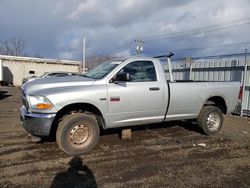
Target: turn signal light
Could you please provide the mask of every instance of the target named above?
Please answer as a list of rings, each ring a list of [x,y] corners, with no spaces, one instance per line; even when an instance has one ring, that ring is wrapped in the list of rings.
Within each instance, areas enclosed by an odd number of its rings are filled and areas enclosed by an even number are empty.
[[[47,110],[52,109],[53,105],[52,107],[52,104],[46,103],[40,103],[36,105],[36,108],[42,110]]]

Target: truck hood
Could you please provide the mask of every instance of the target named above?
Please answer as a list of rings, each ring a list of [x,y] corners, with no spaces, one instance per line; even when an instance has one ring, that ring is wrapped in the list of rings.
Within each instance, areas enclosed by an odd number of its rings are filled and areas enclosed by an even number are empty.
[[[43,93],[46,90],[53,88],[53,89],[60,88],[65,88],[75,86],[89,86],[93,84],[95,80],[90,78],[88,78],[81,76],[67,76],[63,77],[56,77],[44,78],[40,78],[27,82],[24,85],[23,83],[22,90],[26,93],[24,94],[33,95],[39,95],[39,93]]]

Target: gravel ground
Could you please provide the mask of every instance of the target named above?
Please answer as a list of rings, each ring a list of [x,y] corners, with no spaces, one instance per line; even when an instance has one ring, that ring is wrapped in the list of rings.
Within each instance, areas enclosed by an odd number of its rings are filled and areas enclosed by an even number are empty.
[[[121,130],[117,129],[104,132],[99,141],[98,145],[88,154],[82,155],[78,157],[69,157],[60,150],[55,142],[32,143],[20,125],[19,116],[19,107],[21,106],[20,93],[20,89],[13,87],[0,87],[0,187],[103,187],[107,188],[118,187],[187,187],[225,187],[229,188],[240,187],[250,187],[250,118],[233,116],[226,115],[224,125],[220,132],[212,136],[206,136],[200,133],[194,124],[187,122],[173,122],[147,126],[143,126],[135,128],[132,133],[132,140],[121,140],[119,137]]]

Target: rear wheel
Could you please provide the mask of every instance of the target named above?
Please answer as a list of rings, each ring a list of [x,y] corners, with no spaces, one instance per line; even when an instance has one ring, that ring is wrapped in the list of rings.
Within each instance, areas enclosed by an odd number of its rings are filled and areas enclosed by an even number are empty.
[[[211,135],[217,133],[221,129],[223,122],[223,115],[221,111],[218,107],[214,106],[204,106],[201,111],[197,119],[197,123],[198,125],[203,131],[206,135]]]
[[[65,116],[59,124],[56,134],[56,139],[59,146],[64,152],[70,155],[77,155],[85,153],[90,151],[97,143],[99,138],[100,130],[98,125],[96,121],[93,117],[83,113],[77,113]]]

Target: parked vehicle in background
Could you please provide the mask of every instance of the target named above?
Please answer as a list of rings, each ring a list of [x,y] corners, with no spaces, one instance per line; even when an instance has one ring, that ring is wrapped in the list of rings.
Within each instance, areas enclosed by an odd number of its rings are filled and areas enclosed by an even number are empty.
[[[38,77],[34,76],[23,79],[23,83],[22,81],[23,84],[28,81],[34,80],[38,78],[43,78],[56,77],[71,76],[79,75],[81,73],[70,72],[66,72],[60,71],[62,72],[47,72],[42,75],[43,76]]]
[[[69,155],[76,155],[88,152],[97,144],[100,132],[100,127],[107,129],[121,127],[141,125],[177,120],[193,119],[197,119],[197,125],[202,129],[205,134],[210,135],[214,134],[221,129],[223,122],[223,114],[231,113],[236,105],[240,86],[240,82],[211,82],[177,81],[170,75],[170,80],[166,80],[165,71],[157,58],[135,57],[134,58],[113,60],[105,62],[82,76],[68,77],[59,78],[55,77],[40,79],[25,83],[22,87],[23,95],[23,105],[20,110],[24,129],[32,135],[42,137],[55,133],[57,142],[60,148]],[[170,74],[172,74],[171,67],[170,56],[168,60]]]

